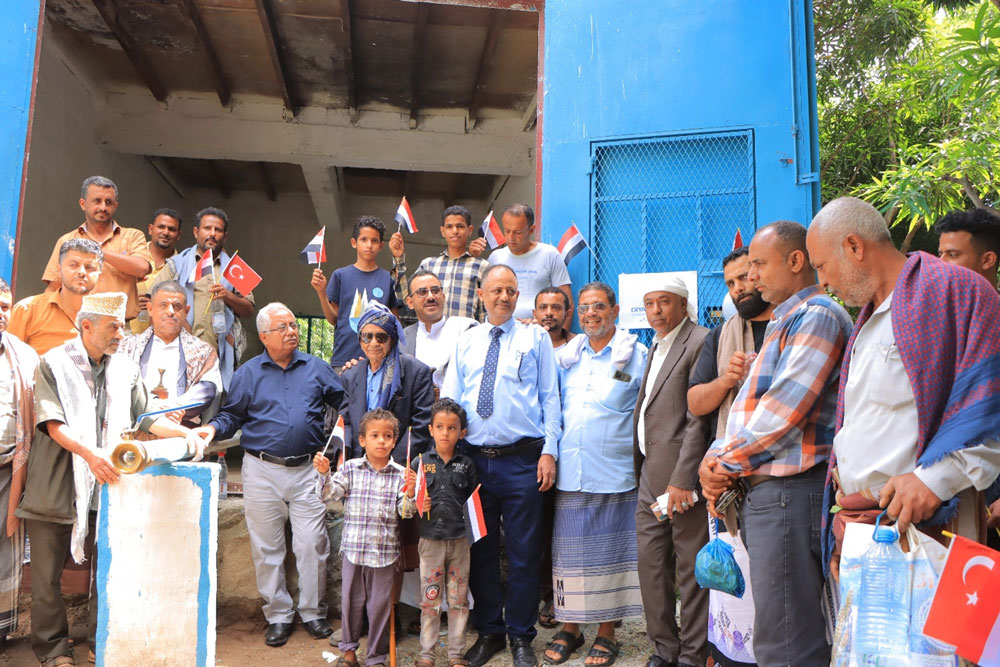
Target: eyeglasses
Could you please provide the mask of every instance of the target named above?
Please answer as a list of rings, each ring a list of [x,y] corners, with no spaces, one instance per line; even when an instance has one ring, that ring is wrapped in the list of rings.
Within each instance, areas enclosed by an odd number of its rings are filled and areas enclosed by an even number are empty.
[[[282,324],[277,327],[267,330],[262,331],[259,333],[268,333],[277,332],[283,334],[289,330],[296,331],[299,329],[299,324],[296,322],[290,322],[292,323]]]
[[[606,303],[601,302],[597,302],[592,304],[579,304],[577,307],[578,312],[584,314],[592,310],[596,313],[602,313],[611,307]]]
[[[384,344],[388,342],[390,338],[389,334],[384,332],[366,332],[359,335],[361,343],[366,344],[371,343],[373,339],[380,344]]]
[[[441,286],[434,286],[429,288],[425,287],[419,288],[412,291],[412,295],[417,297],[424,298],[429,294],[436,296],[442,294],[443,290]]]

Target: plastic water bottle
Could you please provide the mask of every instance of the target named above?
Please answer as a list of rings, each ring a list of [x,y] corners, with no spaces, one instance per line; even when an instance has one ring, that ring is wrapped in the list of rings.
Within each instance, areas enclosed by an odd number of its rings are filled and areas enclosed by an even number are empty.
[[[874,543],[865,553],[862,558],[860,595],[856,603],[858,611],[855,628],[856,646],[865,658],[878,658],[870,664],[887,665],[907,665],[909,644],[910,588],[909,564],[898,544],[899,535],[894,527],[881,526],[874,529]]]
[[[224,452],[219,452],[217,461],[220,466],[219,499],[226,499],[228,496],[228,483],[227,479],[228,475],[228,466],[226,461]]]

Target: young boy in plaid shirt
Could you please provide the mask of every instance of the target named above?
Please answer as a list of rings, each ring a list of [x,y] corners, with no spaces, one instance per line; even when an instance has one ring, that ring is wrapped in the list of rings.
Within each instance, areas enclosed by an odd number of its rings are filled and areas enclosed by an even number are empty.
[[[399,423],[392,413],[382,408],[366,412],[359,425],[359,442],[365,451],[365,456],[348,460],[331,476],[329,459],[318,452],[312,464],[323,477],[321,495],[324,500],[344,499],[344,520],[341,547],[342,557],[342,636],[338,646],[342,654],[336,663],[336,667],[356,667],[363,612],[367,610],[369,625],[366,665],[384,665],[388,652],[390,611],[392,606],[392,587],[400,549],[398,533],[398,516],[411,517],[413,504],[404,494],[404,482],[408,480],[403,467],[391,459],[391,453],[399,436]],[[411,472],[408,486],[415,484]]]
[[[433,667],[439,634],[442,595],[447,595],[448,611],[448,664],[452,667],[469,664],[463,658],[465,647],[465,630],[469,614],[468,601],[468,579],[470,564],[470,542],[466,530],[463,506],[478,484],[475,462],[469,457],[456,451],[456,445],[467,433],[467,416],[463,407],[452,399],[439,399],[432,407],[430,431],[435,443],[435,450],[424,454],[422,460],[428,491],[420,516],[420,538],[418,548],[420,559],[421,593],[421,653],[416,667]],[[407,496],[411,498],[416,494],[412,486],[407,489]],[[421,463],[418,459],[411,464],[415,471]]]

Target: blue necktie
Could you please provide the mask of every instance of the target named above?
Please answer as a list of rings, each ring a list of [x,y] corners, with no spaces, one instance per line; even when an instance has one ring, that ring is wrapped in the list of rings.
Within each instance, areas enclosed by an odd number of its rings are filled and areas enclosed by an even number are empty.
[[[486,357],[476,409],[477,414],[484,419],[488,418],[492,415],[494,406],[494,392],[499,356],[500,344],[499,339],[504,331],[499,327],[494,327],[490,332],[491,340]]]

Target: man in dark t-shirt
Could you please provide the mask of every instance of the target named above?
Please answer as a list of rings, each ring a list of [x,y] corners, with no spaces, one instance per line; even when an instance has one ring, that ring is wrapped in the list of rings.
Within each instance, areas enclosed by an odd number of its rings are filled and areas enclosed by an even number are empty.
[[[396,315],[398,306],[394,284],[388,271],[379,267],[377,263],[377,255],[384,245],[385,226],[381,219],[371,216],[361,216],[355,222],[351,242],[357,253],[357,261],[353,264],[334,270],[328,283],[320,267],[314,270],[311,284],[317,294],[326,319],[335,326],[334,347],[330,362],[338,374],[348,360],[360,358],[362,354],[356,327],[369,302],[377,301],[386,306]]]

